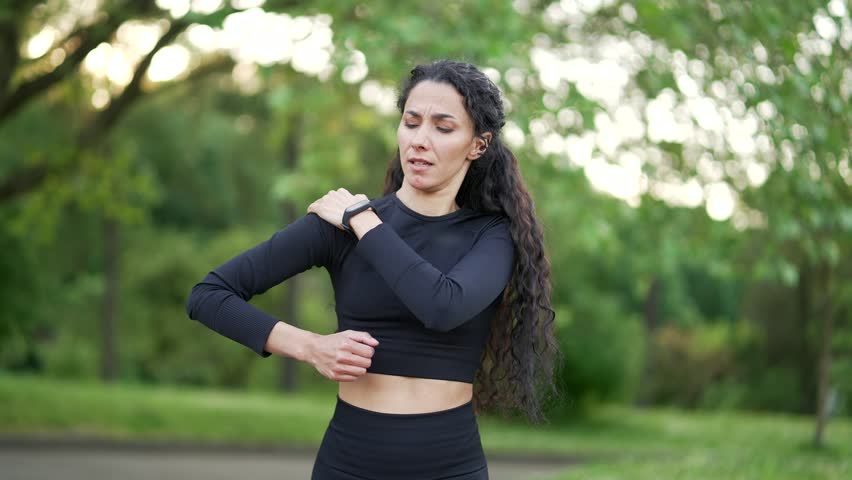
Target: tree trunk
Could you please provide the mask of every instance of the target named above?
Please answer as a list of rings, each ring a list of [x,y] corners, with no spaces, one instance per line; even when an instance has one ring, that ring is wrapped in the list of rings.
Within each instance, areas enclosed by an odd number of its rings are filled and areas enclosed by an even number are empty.
[[[118,369],[116,331],[119,301],[120,261],[120,227],[118,221],[113,219],[105,219],[103,227],[105,288],[103,298],[103,308],[101,322],[102,352],[101,365],[101,376],[104,381],[111,382],[116,379]]]
[[[653,363],[649,354],[653,351],[654,335],[659,325],[661,284],[659,277],[654,277],[649,287],[644,304],[645,344],[646,353],[645,357],[646,359],[642,370],[640,383],[640,391],[635,403],[638,406],[643,406],[650,403],[649,393],[641,387],[643,385],[647,385],[654,373]]]
[[[283,156],[284,170],[288,172],[296,169],[299,163],[301,132],[301,123],[302,119],[299,112],[289,116],[289,129],[283,147]],[[299,327],[298,310],[298,289],[300,280],[297,275],[287,280],[286,291],[284,296],[282,312],[284,321],[295,327]],[[297,360],[289,357],[283,357],[282,360],[280,380],[279,385],[282,390],[290,392],[295,391],[298,385],[297,376]],[[282,203],[282,210],[283,220],[285,225],[294,221],[297,216],[297,210],[293,200],[285,198]]]
[[[809,330],[812,310],[811,293],[812,279],[811,266],[806,262],[802,263],[797,287],[798,307],[798,318],[796,324],[798,328],[797,341],[796,363],[798,368],[800,405],[800,413],[807,413],[815,411],[816,405],[813,393],[816,389],[811,346],[812,339]]]
[[[658,277],[654,277],[647,293],[644,308],[646,329],[650,332],[652,332],[656,330],[660,323],[659,319],[661,283]]]
[[[821,313],[822,320],[818,380],[816,422],[816,426],[814,438],[814,445],[819,448],[824,445],[824,433],[829,414],[828,407],[828,400],[830,385],[831,351],[833,328],[833,268],[826,264],[824,268],[825,276],[825,299]]]

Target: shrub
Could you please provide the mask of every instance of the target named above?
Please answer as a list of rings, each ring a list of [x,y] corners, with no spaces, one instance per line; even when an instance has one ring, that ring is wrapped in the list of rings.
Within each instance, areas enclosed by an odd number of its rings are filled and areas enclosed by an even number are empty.
[[[557,373],[557,383],[562,393],[562,401],[552,409],[554,414],[569,414],[576,413],[589,404],[600,401],[630,401],[634,395],[642,365],[644,336],[642,324],[636,315],[626,314],[614,299],[584,305],[576,305],[573,309],[564,306],[557,308],[557,333],[564,360]]]

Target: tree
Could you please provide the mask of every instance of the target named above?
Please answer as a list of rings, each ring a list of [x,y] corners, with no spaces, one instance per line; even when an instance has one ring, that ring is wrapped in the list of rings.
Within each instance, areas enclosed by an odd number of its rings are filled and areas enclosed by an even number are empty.
[[[818,317],[821,332],[815,346],[819,360],[814,443],[821,446],[826,418],[833,327],[842,297],[838,295],[840,259],[849,252],[852,229],[852,197],[848,135],[852,128],[852,115],[848,109],[850,44],[849,15],[844,2],[777,2],[773,3],[692,1],[668,3],[640,0],[633,2],[609,2],[599,11],[584,17],[579,26],[563,30],[569,36],[588,35],[593,42],[614,34],[645,46],[631,84],[646,99],[668,94],[682,105],[707,107],[684,122],[700,132],[691,138],[672,140],[650,138],[650,147],[668,154],[656,156],[663,161],[648,167],[651,177],[675,173],[686,180],[700,174],[701,167],[715,162],[724,182],[740,197],[739,226],[759,232],[765,238],[763,254],[756,271],[767,273],[792,285],[807,281],[806,297],[812,300],[802,307],[802,324]],[[752,130],[751,138],[738,134]],[[719,130],[716,119],[727,125]]]

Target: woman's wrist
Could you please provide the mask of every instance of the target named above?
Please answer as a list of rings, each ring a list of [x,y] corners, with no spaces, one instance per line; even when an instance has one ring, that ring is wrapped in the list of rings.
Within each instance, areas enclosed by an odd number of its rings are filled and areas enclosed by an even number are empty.
[[[268,338],[264,349],[271,354],[283,356],[291,357],[300,361],[310,362],[312,354],[314,342],[318,335],[312,332],[298,328],[281,321],[279,321],[273,328]]]
[[[353,231],[359,240],[369,231],[382,223],[381,219],[371,210],[366,210],[350,218],[350,225]]]

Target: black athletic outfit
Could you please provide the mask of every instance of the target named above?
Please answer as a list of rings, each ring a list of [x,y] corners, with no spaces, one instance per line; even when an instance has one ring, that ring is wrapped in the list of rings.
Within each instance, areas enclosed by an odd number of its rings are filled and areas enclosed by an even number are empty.
[[[382,223],[358,239],[354,234],[342,231],[313,214],[303,216],[258,245],[216,268],[194,287],[187,301],[188,316],[267,357],[263,347],[277,319],[247,303],[250,298],[315,265],[327,268],[334,288],[338,330],[366,331],[379,341],[368,372],[415,377],[451,380],[472,383],[502,292],[510,279],[515,252],[506,217],[479,213],[465,208],[440,216],[426,216],[409,209],[392,193],[372,201]],[[471,403],[427,414],[387,414],[362,409],[339,400],[317,457],[313,479],[487,479],[487,471]]]

